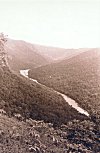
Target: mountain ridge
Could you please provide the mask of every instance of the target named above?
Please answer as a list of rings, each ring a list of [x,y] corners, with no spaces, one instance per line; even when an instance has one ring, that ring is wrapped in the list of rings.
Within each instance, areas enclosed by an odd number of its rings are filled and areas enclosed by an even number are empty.
[[[91,50],[91,48],[87,48],[71,49],[67,49],[55,47],[44,46],[42,45],[32,44],[22,40],[19,40],[7,39],[7,41],[5,45],[5,47],[7,54],[8,58],[8,62],[10,66],[13,70],[15,70],[19,71],[21,69],[29,69],[38,67],[52,63],[60,62],[61,60],[68,59],[77,55],[88,50]]]
[[[7,54],[8,58],[8,62],[10,66],[13,70],[18,70],[27,68],[36,67],[47,64],[48,62],[45,57],[41,55],[37,52],[36,52],[34,48],[31,47],[31,44],[28,43],[24,41],[14,40],[8,39],[6,43],[5,47]]]

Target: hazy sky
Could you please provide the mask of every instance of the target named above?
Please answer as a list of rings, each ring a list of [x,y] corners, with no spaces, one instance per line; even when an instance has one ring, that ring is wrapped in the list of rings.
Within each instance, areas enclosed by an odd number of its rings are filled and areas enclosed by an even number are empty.
[[[71,48],[93,47],[100,47],[100,0],[0,0],[0,32],[5,32],[3,33],[8,34],[9,37],[16,39],[20,39],[25,40],[29,42],[40,44],[45,44],[45,45],[62,47]]]

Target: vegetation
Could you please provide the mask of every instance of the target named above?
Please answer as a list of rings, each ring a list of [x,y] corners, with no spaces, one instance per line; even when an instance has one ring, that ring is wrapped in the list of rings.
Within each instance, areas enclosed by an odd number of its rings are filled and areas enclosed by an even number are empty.
[[[59,63],[52,64],[47,66],[45,66],[35,69],[29,71],[29,77],[36,79],[40,82],[58,91],[67,95],[78,102],[79,105],[93,115],[93,112],[97,113],[98,112],[99,114],[100,108],[100,50],[98,49],[93,49],[93,50],[82,53],[79,55],[69,59],[70,60],[65,60]]]
[[[7,65],[3,66],[2,64],[0,67],[0,87],[1,85],[0,92],[0,108],[4,109],[7,113],[10,116],[16,114],[14,113],[19,113],[26,118],[28,118],[30,117],[34,119],[38,119],[41,120],[41,119],[47,122],[51,122],[57,125],[61,124],[62,123],[67,123],[67,121],[75,118],[79,119],[83,119],[86,117],[85,116],[78,113],[77,111],[67,104],[65,100],[59,95],[51,89],[48,88],[44,86],[41,86],[35,83],[34,82],[20,76],[15,75],[15,74],[10,71]],[[2,51],[4,51],[4,47],[3,46]]]
[[[64,59],[68,59],[69,58],[77,55],[88,50],[90,50],[90,48],[86,48],[74,49],[68,49],[53,47],[51,47],[39,45],[34,44],[34,49],[35,47],[36,51],[42,55],[45,55],[43,56],[47,58],[45,59],[49,59],[54,60],[51,62],[55,62],[56,61],[57,62]]]
[[[6,36],[2,33],[0,33],[0,65],[6,65],[6,58],[5,53],[6,55],[5,51],[5,48],[4,48],[6,40]]]
[[[35,46],[31,44],[24,41],[18,40],[7,39],[7,44],[6,42],[5,49],[7,50],[8,60],[9,65],[11,69],[15,71],[19,71],[21,69],[25,69],[33,67],[36,67],[47,64],[48,63],[48,59],[47,61],[46,58],[37,52],[37,50],[33,47]]]
[[[1,84],[0,93],[0,107],[4,109],[9,115],[13,115],[15,113],[19,113],[23,116],[27,118],[30,117],[34,119],[38,119],[41,120],[41,119],[47,122],[51,122],[56,124],[65,123],[69,120],[73,119],[74,118],[81,119],[86,117],[82,115],[81,115],[75,110],[65,102],[63,98],[52,90],[43,86],[43,87],[35,83],[34,82],[22,77],[19,77],[11,72],[10,71],[9,69],[4,67],[5,68],[0,69],[0,86]]]
[[[71,57],[76,55],[80,53],[81,52],[83,52],[88,49],[67,49],[51,47],[42,46],[38,45],[32,44],[29,43],[24,41],[18,40],[7,39],[7,44],[6,42],[5,49],[7,50],[8,62],[11,69],[15,71],[19,71],[21,69],[29,69],[41,66],[46,65],[52,62],[55,62],[55,60],[60,60],[62,59]]]
[[[68,122],[68,124],[62,128],[65,132],[63,138],[64,138],[68,141],[67,143],[67,147],[69,147],[68,153],[69,152],[74,152],[95,153],[99,153],[100,149],[100,97],[100,50],[98,49],[93,49],[93,50],[83,53],[79,55],[68,60],[65,60],[59,63],[57,63],[46,66],[41,67],[36,69],[30,70],[29,75],[29,77],[36,79],[40,82],[54,89],[67,95],[77,101],[79,105],[90,113],[90,120],[86,121],[87,120],[81,121],[83,122],[76,120],[77,121]]]
[[[27,153],[33,152],[36,153],[63,153],[67,152],[74,153],[99,153],[100,147],[98,126],[96,126],[93,122],[87,121],[83,121],[81,122],[77,120],[73,120],[73,122],[68,122],[67,125],[63,125],[59,128],[54,129],[51,123],[45,123],[42,121],[37,121],[30,119],[28,119],[24,122],[20,121],[17,119],[13,118],[9,118],[5,115],[0,114],[0,153]]]
[[[36,121],[32,121],[31,119],[27,120],[26,118],[31,118],[39,120],[39,119],[43,119],[48,122],[51,122],[57,125],[61,122],[66,122],[66,125],[70,117],[70,120],[76,118],[82,118],[79,113],[79,115],[80,116],[74,115],[78,113],[72,109],[68,109],[70,108],[61,100],[62,105],[59,103],[59,106],[58,103],[60,101],[58,96],[57,101],[56,103],[56,94],[54,98],[53,97],[54,94],[46,89],[46,91],[42,88],[36,85],[29,82],[26,79],[22,81],[22,78],[17,79],[19,78],[17,76],[13,74],[6,68],[3,69],[1,69],[2,78],[0,78],[1,82],[0,81],[1,86],[0,93],[0,107],[3,108],[10,117],[10,118],[9,118],[5,116],[0,116],[0,140],[1,144],[0,145],[1,153],[17,152],[18,151],[23,153],[27,152],[27,153],[32,151],[37,148],[37,146],[40,151],[46,150],[44,151],[50,153],[53,151],[59,153],[65,150],[72,150],[73,146],[66,138],[62,138],[62,135],[64,135],[64,132],[59,129],[55,130],[51,128],[47,127],[50,125],[48,125],[43,122],[43,124],[38,124],[38,122]],[[17,121],[13,118],[11,118],[11,116],[15,116],[16,112],[18,114],[22,114],[23,118],[22,118],[26,123]],[[52,104],[52,100],[49,101],[49,98],[54,100]],[[40,138],[36,136],[35,136],[35,132]],[[44,91],[45,95],[42,95]],[[64,108],[66,111],[68,112],[64,112]],[[62,115],[63,111],[65,114]],[[43,105],[43,101],[44,99],[44,103]],[[67,109],[65,109],[66,106]],[[6,83],[5,81],[6,78]],[[59,119],[58,117],[59,114]],[[77,147],[78,149],[78,144]]]
[[[36,78],[38,75],[38,80],[42,82],[44,80],[45,84],[58,90],[63,92],[76,99],[78,103],[89,111],[90,108],[91,118],[87,118],[86,116],[80,114],[74,109],[65,102],[63,98],[51,89],[33,82],[26,78],[24,78],[15,74],[9,70],[6,59],[5,54],[0,54],[0,58],[1,62],[0,67],[0,153],[27,153],[31,152],[38,153],[66,153],[64,152],[73,153],[99,153],[100,149],[100,122],[99,109],[98,96],[99,87],[100,87],[98,83],[99,79],[99,69],[97,68],[98,58],[100,56],[91,56],[86,53],[87,56],[81,55],[76,58],[71,59],[66,62],[66,60],[58,64],[51,65],[39,68],[37,73],[33,72]],[[1,52],[5,53],[4,47],[1,44],[5,42],[5,38],[3,34],[3,39],[0,39],[0,51]],[[95,92],[95,98],[91,97],[91,93]],[[89,96],[90,101],[84,101],[84,97],[87,100]],[[81,97],[82,101],[79,101]],[[85,105],[81,104],[84,102]],[[71,90],[72,96],[70,93]],[[95,53],[94,51],[91,53]],[[84,92],[86,89],[86,93]],[[67,77],[70,76],[70,78]]]

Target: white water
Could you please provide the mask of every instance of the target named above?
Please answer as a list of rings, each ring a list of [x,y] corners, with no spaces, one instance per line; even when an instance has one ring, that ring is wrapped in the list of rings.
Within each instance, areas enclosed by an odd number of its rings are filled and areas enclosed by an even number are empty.
[[[66,102],[78,111],[78,112],[87,116],[89,116],[88,112],[81,108],[82,107],[77,106],[79,105],[75,102],[76,101],[63,94],[54,90],[54,92],[58,93],[60,95],[64,98]],[[20,74],[27,78],[28,78],[33,81],[39,84],[45,86],[37,81],[37,80],[29,78],[28,75],[28,73],[29,69],[25,70],[20,70]]]

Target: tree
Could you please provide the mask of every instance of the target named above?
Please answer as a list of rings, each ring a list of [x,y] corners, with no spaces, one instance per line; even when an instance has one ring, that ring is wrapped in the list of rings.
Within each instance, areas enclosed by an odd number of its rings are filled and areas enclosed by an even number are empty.
[[[5,43],[7,40],[7,36],[6,36],[2,33],[0,33],[0,65],[5,66],[6,66],[6,55],[5,48],[4,45],[5,47]]]

